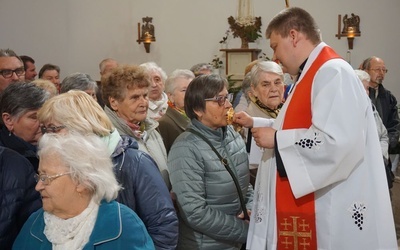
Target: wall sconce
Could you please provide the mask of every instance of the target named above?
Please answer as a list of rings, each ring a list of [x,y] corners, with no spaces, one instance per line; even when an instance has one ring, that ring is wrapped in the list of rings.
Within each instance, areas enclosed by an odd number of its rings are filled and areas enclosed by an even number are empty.
[[[341,37],[347,37],[348,41],[348,46],[349,50],[353,50],[353,42],[355,37],[357,36],[361,36],[361,33],[359,25],[360,25],[360,18],[357,14],[355,16],[353,12],[349,18],[347,14],[343,17],[343,29],[341,32],[341,15],[338,15],[338,34],[335,35],[337,36],[339,40]]]
[[[141,42],[143,42],[146,52],[149,53],[150,51],[150,46],[151,42],[155,42],[156,40],[154,34],[154,26],[155,25],[151,24],[153,18],[151,17],[145,16],[147,17],[143,17],[142,20],[143,24],[138,23],[138,37],[137,41],[140,45]]]

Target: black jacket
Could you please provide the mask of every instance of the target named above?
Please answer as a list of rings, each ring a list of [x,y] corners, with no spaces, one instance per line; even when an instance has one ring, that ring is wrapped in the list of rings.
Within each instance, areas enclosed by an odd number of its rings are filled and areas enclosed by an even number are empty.
[[[34,179],[34,175],[35,173],[32,166],[29,161],[16,152],[4,147],[0,147],[0,248],[4,250],[10,249],[16,237],[23,225],[30,215],[42,206],[42,205],[39,193],[35,189],[36,183]]]

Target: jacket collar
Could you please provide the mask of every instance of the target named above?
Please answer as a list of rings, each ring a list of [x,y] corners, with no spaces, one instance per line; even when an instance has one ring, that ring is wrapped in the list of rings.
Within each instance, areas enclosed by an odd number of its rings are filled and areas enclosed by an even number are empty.
[[[114,240],[120,236],[122,232],[122,222],[121,215],[120,204],[114,201],[108,203],[103,200],[100,205],[98,212],[98,216],[87,246],[97,245],[105,242]],[[31,235],[35,238],[42,242],[48,242],[48,244],[51,244],[47,239],[44,233],[44,229],[45,225],[44,220],[44,212],[42,207],[36,218],[32,224],[30,231]]]

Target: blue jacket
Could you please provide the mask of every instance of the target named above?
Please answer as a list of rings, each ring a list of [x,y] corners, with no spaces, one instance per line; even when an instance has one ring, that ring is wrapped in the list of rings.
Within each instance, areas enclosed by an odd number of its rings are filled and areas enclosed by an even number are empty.
[[[146,226],[148,232],[152,238],[156,248],[160,250],[171,250],[176,248],[178,237],[178,219],[167,187],[156,164],[149,155],[139,150],[137,142],[129,136],[121,136],[122,139],[112,155],[114,165],[114,171],[118,181],[123,187],[118,196],[117,201],[129,207],[136,212]]]
[[[101,250],[124,250],[128,249],[137,250],[154,249],[153,243],[142,222],[132,210],[117,202],[113,201],[109,203],[103,201],[100,205],[96,222],[88,242],[83,249],[86,250],[92,249]],[[44,233],[44,210],[41,209],[31,215],[25,224],[13,245],[13,249],[51,250],[53,245],[47,239]]]
[[[35,189],[34,171],[32,166],[29,161],[15,151],[4,147],[0,147],[0,249],[5,250],[11,249],[11,247],[20,230],[30,215],[42,206],[40,195]]]

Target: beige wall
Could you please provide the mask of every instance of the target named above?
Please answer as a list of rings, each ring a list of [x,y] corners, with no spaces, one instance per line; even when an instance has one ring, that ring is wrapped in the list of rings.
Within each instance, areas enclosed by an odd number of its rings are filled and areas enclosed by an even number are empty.
[[[36,59],[38,69],[45,63],[54,63],[61,67],[62,77],[77,71],[89,73],[93,78],[99,79],[98,64],[104,57],[113,57],[123,63],[142,63],[148,61],[155,61],[169,73],[176,68],[189,68],[194,64],[200,62],[210,62],[215,54],[219,55],[220,40],[228,28],[227,17],[236,13],[236,0],[204,0],[200,1],[188,0],[72,0],[61,1],[41,0],[29,1],[25,0],[0,0],[0,48],[12,48],[19,54],[27,54]],[[347,39],[338,40],[335,36],[337,32],[337,15],[354,13],[360,16],[362,36],[355,39],[351,65],[356,68],[365,57],[375,55],[383,58],[389,70],[384,85],[400,99],[400,55],[398,47],[400,35],[399,29],[400,19],[400,0],[376,0],[337,0],[333,1],[321,0],[290,0],[291,5],[305,8],[315,17],[322,31],[323,40],[333,47],[341,56],[346,57]],[[143,45],[137,45],[137,23],[145,16],[153,17],[157,42],[151,45],[151,54],[146,54]],[[264,31],[267,23],[278,11],[284,8],[284,0],[253,0],[256,15],[262,17]],[[272,56],[267,41],[263,38],[257,44],[268,56]],[[228,47],[237,48],[241,42],[237,38],[229,40]]]

